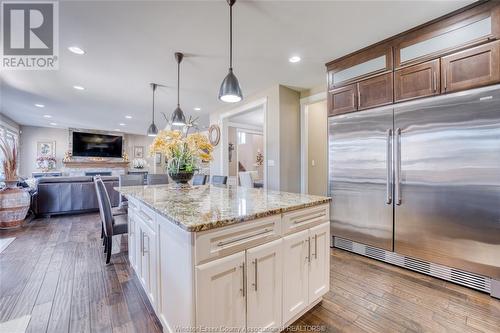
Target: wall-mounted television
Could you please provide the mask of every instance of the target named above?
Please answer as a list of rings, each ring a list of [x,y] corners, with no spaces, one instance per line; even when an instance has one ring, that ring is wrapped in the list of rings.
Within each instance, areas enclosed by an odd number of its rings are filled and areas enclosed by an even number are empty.
[[[107,135],[81,132],[73,132],[72,140],[72,155],[76,157],[97,157],[118,158],[122,157],[122,150],[123,140],[122,136]]]

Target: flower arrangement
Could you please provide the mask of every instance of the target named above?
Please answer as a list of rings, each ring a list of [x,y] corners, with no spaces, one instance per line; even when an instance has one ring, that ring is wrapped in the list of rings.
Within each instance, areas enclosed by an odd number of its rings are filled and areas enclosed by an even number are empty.
[[[17,171],[17,150],[15,142],[11,148],[10,144],[7,141],[0,137],[0,149],[4,156],[4,159],[2,165],[3,170],[6,183],[7,182],[17,182],[18,178]]]
[[[132,165],[133,163],[133,168],[140,169],[142,169],[146,167],[147,165],[147,161],[145,159],[139,158],[137,158],[133,160]]]
[[[261,151],[259,150],[258,149],[256,156],[256,165],[258,166],[262,166],[264,162],[264,157]]]
[[[56,158],[52,156],[39,156],[36,161],[37,167],[39,169],[46,170],[46,171],[54,169],[56,165]]]
[[[176,130],[160,131],[150,147],[150,155],[159,152],[165,156],[167,163],[167,171],[173,180],[182,183],[187,182],[198,168],[200,163],[211,161],[212,157],[213,147],[209,142],[208,138],[200,133],[196,133],[188,135],[183,135],[182,132]]]

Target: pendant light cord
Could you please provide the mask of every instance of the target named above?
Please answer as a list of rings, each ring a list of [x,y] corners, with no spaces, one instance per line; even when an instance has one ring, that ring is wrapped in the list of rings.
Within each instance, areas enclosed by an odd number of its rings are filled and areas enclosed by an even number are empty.
[[[179,98],[180,94],[180,61],[178,61],[178,72],[177,89],[177,105],[179,108],[180,104],[180,96]]]
[[[154,110],[155,106],[155,95],[156,85],[154,82],[152,85],[153,94],[152,103],[152,123],[154,124],[155,117],[154,116],[155,114]]]
[[[230,48],[230,70],[232,70],[232,4],[230,4],[230,44],[229,42]]]

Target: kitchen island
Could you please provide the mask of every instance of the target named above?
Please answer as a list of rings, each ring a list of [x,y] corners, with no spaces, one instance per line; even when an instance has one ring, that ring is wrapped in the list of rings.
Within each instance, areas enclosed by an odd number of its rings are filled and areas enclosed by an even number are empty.
[[[136,186],[115,188],[128,198],[129,248],[129,260],[166,332],[221,331],[279,331],[293,322],[318,303],[329,288],[330,265],[329,258],[329,198],[323,197],[238,187],[206,185],[182,189],[176,189],[169,185],[155,186]]]

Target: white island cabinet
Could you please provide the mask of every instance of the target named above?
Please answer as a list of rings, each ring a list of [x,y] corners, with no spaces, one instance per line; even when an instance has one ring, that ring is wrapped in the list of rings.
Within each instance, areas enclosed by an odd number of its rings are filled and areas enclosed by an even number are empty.
[[[146,187],[117,188],[129,201],[129,261],[162,325],[164,332],[229,331],[268,332],[283,329],[313,307],[329,289],[329,198],[270,191],[225,187],[203,186],[181,191],[164,186]]]

